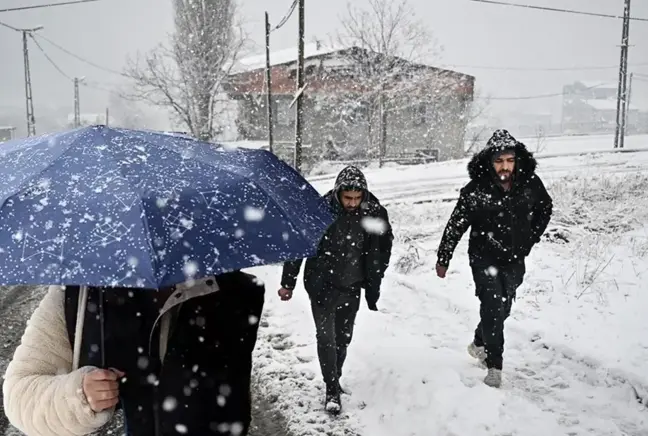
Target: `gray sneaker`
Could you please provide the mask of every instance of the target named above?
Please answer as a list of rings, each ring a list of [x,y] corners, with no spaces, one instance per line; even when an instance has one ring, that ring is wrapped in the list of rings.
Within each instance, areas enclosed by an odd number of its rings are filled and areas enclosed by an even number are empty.
[[[470,356],[478,360],[481,365],[485,365],[486,356],[485,347],[481,346],[476,346],[473,341],[468,345],[467,350]]]
[[[501,386],[502,380],[502,370],[497,369],[493,368],[489,368],[488,373],[484,380],[485,384],[491,387],[498,388]]]

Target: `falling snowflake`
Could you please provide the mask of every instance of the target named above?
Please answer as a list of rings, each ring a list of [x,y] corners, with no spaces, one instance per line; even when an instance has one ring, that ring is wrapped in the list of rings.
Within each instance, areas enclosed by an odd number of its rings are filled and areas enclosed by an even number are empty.
[[[384,220],[380,218],[370,217],[364,217],[361,222],[362,226],[368,233],[375,234],[382,234],[387,231],[387,224]]]

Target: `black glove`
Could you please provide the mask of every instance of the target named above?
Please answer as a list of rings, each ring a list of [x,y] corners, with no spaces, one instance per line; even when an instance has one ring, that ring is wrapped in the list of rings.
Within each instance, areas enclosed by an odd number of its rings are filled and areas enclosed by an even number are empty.
[[[365,292],[365,297],[369,310],[374,311],[378,311],[377,305],[377,301],[378,301],[380,296],[380,292],[375,290],[366,289]]]

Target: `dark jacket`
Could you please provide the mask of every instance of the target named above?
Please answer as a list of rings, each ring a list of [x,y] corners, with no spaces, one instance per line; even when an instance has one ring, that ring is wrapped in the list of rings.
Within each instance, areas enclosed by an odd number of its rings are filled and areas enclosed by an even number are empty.
[[[304,275],[304,286],[311,298],[317,298],[320,292],[325,292],[329,286],[339,284],[348,270],[349,255],[355,256],[354,250],[358,249],[361,285],[365,290],[365,297],[370,308],[375,307],[380,295],[381,283],[390,261],[393,238],[393,234],[387,211],[373,194],[369,191],[365,177],[358,168],[350,166],[341,171],[336,180],[335,187],[324,196],[337,219],[327,230],[319,244],[317,256],[306,260]],[[339,197],[340,192],[349,189],[364,191],[364,197],[360,207],[356,212],[348,212],[342,207]],[[295,288],[302,260],[288,262],[284,265],[281,286],[290,290]]]
[[[120,386],[120,406],[124,412],[127,435],[140,436],[168,436],[180,434],[178,428],[187,430],[185,434],[200,436],[213,435],[247,435],[251,415],[250,382],[253,350],[256,342],[258,325],[264,301],[264,287],[258,284],[253,276],[240,272],[233,272],[217,276],[218,291],[194,297],[176,306],[173,312],[164,360],[160,359],[160,323],[158,317],[161,306],[151,303],[154,290],[117,288],[90,288],[83,333],[80,367],[88,365],[107,368],[114,367],[127,373]],[[78,288],[66,287],[65,311],[68,334],[73,345],[78,303]],[[104,314],[103,337],[98,315],[99,311]],[[177,298],[175,290],[170,299]],[[213,286],[213,282],[206,281],[208,286]]]
[[[471,264],[505,265],[522,262],[529,254],[533,246],[539,241],[549,222],[552,214],[552,200],[539,177],[535,173],[537,163],[531,152],[522,144],[505,131],[497,131],[490,140],[486,148],[472,157],[467,168],[471,181],[461,190],[459,199],[446,227],[438,251],[438,265],[448,266],[457,245],[465,232],[471,227],[469,243],[469,256]],[[512,189],[506,192],[497,181],[493,165],[494,154],[507,150],[514,150],[516,158]]]

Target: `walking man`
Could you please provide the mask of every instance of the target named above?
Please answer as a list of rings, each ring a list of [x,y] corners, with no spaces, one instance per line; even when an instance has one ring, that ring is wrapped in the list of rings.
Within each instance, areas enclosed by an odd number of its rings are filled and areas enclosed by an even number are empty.
[[[525,260],[534,245],[539,242],[550,220],[552,213],[552,200],[539,177],[535,173],[537,163],[532,154],[506,130],[496,130],[489,140],[485,149],[475,155],[468,165],[468,172],[471,180],[461,191],[459,199],[446,227],[438,249],[437,276],[444,278],[456,246],[466,231],[471,228],[468,253],[477,296],[480,300],[480,321],[474,333],[474,340],[468,347],[468,353],[487,367],[488,373],[484,381],[488,386],[501,387],[504,341],[504,322],[510,313],[517,288],[522,284],[525,273]]]
[[[369,309],[376,312],[382,279],[390,261],[393,236],[386,209],[381,205],[376,197],[369,192],[364,174],[357,167],[349,166],[340,172],[335,183],[335,188],[324,196],[337,218],[327,231],[320,242],[316,257],[307,259],[304,274],[304,286],[309,296],[316,329],[318,353],[322,375],[326,386],[326,410],[333,415],[340,414],[342,389],[339,382],[348,347],[351,342],[356,315],[360,305],[361,288],[365,289],[365,298]],[[279,295],[283,301],[291,300],[302,261],[285,263]]]

